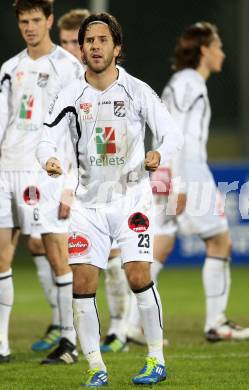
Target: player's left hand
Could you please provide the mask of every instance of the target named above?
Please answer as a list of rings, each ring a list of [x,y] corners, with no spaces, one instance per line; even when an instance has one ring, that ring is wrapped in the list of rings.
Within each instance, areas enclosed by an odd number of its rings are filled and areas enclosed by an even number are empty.
[[[149,171],[157,171],[155,170],[159,167],[161,158],[160,153],[157,151],[148,151],[146,155],[146,158],[144,162],[145,169]]]
[[[73,191],[69,189],[64,189],[63,193],[62,194],[60,203],[59,207],[58,218],[61,219],[68,219],[70,216],[71,207],[73,200]]]

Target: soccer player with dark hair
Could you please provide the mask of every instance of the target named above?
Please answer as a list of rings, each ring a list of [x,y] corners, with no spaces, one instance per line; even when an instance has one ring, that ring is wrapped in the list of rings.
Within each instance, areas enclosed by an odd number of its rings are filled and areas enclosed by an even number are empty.
[[[150,265],[153,254],[153,225],[151,204],[152,198],[148,172],[156,170],[162,157],[168,162],[182,145],[182,136],[176,128],[165,106],[149,86],[125,72],[123,68],[117,68],[116,64],[122,56],[122,33],[120,25],[113,16],[103,13],[92,15],[84,21],[79,32],[79,41],[86,70],[84,79],[73,83],[59,93],[52,110],[48,113],[44,126],[44,130],[37,152],[38,159],[49,175],[61,175],[63,169],[57,152],[61,137],[70,131],[78,164],[79,180],[76,192],[76,199],[73,206],[69,242],[70,263],[73,268],[73,304],[75,324],[83,352],[89,364],[90,369],[86,387],[98,387],[106,385],[108,381],[108,374],[100,352],[99,337],[100,332],[96,300],[96,293],[100,271],[106,268],[112,240],[116,239],[120,248],[123,265],[131,288],[136,295],[149,351],[144,368],[132,381],[138,384],[148,384],[160,382],[166,378],[166,372],[162,347],[162,312],[159,294],[150,277]],[[146,121],[162,141],[158,149],[144,154],[144,135]]]
[[[40,138],[45,113],[48,109],[50,102],[59,91],[71,81],[82,76],[82,68],[77,60],[70,54],[52,42],[50,38],[50,30],[53,24],[52,1],[44,0],[19,0],[14,4],[19,28],[27,48],[4,63],[1,69],[0,116],[0,140],[1,144],[0,179],[0,297],[0,362],[10,361],[10,352],[8,336],[9,319],[13,301],[13,286],[11,265],[14,251],[9,249],[13,243],[12,238],[16,228],[20,228],[23,234],[29,235],[35,232],[41,233],[47,257],[55,274],[55,281],[58,287],[58,303],[60,316],[61,336],[60,345],[42,362],[46,364],[61,363],[73,363],[77,360],[76,345],[76,336],[73,324],[72,301],[72,273],[68,263],[67,238],[69,205],[62,197],[68,196],[72,198],[72,187],[69,179],[65,175],[55,184],[53,180],[45,175],[35,157],[35,150]],[[66,140],[62,139],[61,157],[65,164],[65,172],[67,163],[64,157]]]

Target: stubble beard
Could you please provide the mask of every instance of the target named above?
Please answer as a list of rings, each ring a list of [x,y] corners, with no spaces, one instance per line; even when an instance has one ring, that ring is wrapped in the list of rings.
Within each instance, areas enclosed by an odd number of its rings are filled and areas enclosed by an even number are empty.
[[[103,72],[112,64],[113,58],[112,56],[112,58],[108,58],[100,68],[96,68],[96,67],[90,64],[92,63],[88,60],[84,61],[86,62],[86,64],[91,71],[97,74],[99,74]]]

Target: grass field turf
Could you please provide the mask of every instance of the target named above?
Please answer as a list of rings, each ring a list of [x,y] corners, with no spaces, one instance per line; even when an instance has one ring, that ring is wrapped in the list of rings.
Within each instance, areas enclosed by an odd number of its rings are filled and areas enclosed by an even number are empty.
[[[210,345],[204,341],[202,331],[204,312],[204,302],[201,283],[201,270],[197,268],[168,268],[161,273],[159,282],[161,297],[164,304],[164,319],[166,334],[170,342],[170,346],[165,348],[165,355],[167,356],[168,380],[154,387],[173,389],[222,389],[226,390],[235,389],[249,389],[249,342],[225,342]],[[62,390],[80,388],[80,383],[84,380],[87,367],[86,362],[80,356],[80,362],[72,366],[40,366],[39,362],[46,353],[35,353],[30,350],[31,344],[42,334],[49,322],[50,313],[37,280],[35,270],[33,265],[18,259],[14,265],[15,301],[11,319],[10,337],[13,359],[10,363],[0,365],[0,390],[58,389]],[[107,389],[132,389],[131,378],[141,368],[144,363],[146,348],[130,345],[129,352],[104,355],[110,377],[110,383]],[[233,276],[233,282],[228,312],[229,316],[244,325],[249,325],[249,308],[248,304],[249,290],[249,268],[232,268]],[[102,279],[97,297],[98,306],[104,335],[108,322],[108,314],[105,298],[103,281]]]

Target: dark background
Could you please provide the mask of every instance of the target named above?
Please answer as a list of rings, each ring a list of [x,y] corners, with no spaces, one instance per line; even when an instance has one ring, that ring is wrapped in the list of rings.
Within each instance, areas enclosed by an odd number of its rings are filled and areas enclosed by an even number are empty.
[[[241,39],[241,15],[243,11],[243,3],[249,0],[177,0],[173,1],[161,0],[150,1],[140,0],[108,0],[108,11],[117,17],[123,27],[126,59],[124,65],[129,72],[148,83],[160,94],[166,82],[171,75],[170,62],[177,37],[185,26],[196,21],[205,20],[217,24],[223,42],[226,59],[222,73],[214,76],[208,81],[208,86],[213,115],[209,147],[209,155],[214,159],[247,157],[248,150],[247,145],[247,125],[241,123],[243,115],[242,110],[242,101],[243,87],[248,81],[241,76],[242,72],[241,63],[243,56],[243,39]],[[1,0],[0,7],[0,33],[1,39],[0,64],[24,48],[24,43],[19,34],[12,4],[12,0]],[[73,8],[85,8],[94,9],[93,0],[72,0],[68,1],[54,0],[55,21],[64,13]],[[53,39],[58,43],[58,36],[55,22],[52,34]],[[249,14],[248,19],[248,38],[249,36]]]

